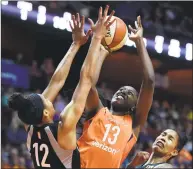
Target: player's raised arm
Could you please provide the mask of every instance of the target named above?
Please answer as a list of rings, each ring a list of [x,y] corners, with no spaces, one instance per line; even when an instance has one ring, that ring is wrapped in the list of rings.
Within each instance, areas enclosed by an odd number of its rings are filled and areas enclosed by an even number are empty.
[[[86,120],[87,120],[93,117],[99,109],[103,107],[103,105],[99,97],[99,95],[95,85],[93,85],[89,93],[86,103],[85,111],[88,112],[87,115]],[[102,65],[105,59],[109,54],[109,51],[106,49],[101,45],[99,54],[100,58],[99,56],[99,62],[96,68],[95,73],[93,78],[97,81],[96,79],[100,78],[99,77]]]
[[[86,43],[88,39],[90,34],[91,34],[91,30],[89,30],[85,35],[84,31],[84,27],[85,19],[83,16],[80,20],[80,17],[78,13],[76,14],[76,18],[73,14],[72,16],[73,26],[70,22],[70,26],[72,30],[72,37],[73,41],[69,49],[64,57],[59,64],[54,73],[47,87],[42,94],[44,95],[44,97],[52,102],[54,101],[59,91],[60,91],[64,84],[66,80],[69,73],[72,62],[74,58],[80,47]]]
[[[58,137],[58,141],[61,147],[65,148],[70,146],[73,150],[76,146],[76,127],[77,123],[81,116],[84,110],[87,98],[90,90],[92,86],[96,84],[98,79],[94,78],[95,71],[97,67],[97,66],[100,62],[99,61],[100,55],[99,57],[100,45],[102,40],[111,24],[113,23],[113,21],[109,23],[109,21],[114,13],[114,10],[108,18],[107,16],[109,6],[107,6],[104,11],[104,15],[100,6],[98,20],[95,25],[91,19],[89,19],[93,33],[93,35],[89,49],[85,60],[82,67],[80,74],[80,79],[78,84],[75,90],[70,103],[66,106],[64,110],[61,114],[61,122],[59,126]],[[70,142],[67,146],[66,142],[66,140],[64,144],[64,139],[69,141]]]
[[[131,30],[131,34],[129,38],[136,43],[137,50],[141,60],[143,73],[143,80],[140,91],[136,107],[136,111],[134,125],[134,132],[136,136],[137,137],[139,133],[140,129],[145,123],[147,119],[150,108],[151,108],[153,97],[155,82],[155,76],[153,66],[145,46],[143,39],[143,29],[140,16],[138,16],[137,19],[137,21],[135,21],[135,25],[136,29],[133,29],[129,24],[129,29]]]

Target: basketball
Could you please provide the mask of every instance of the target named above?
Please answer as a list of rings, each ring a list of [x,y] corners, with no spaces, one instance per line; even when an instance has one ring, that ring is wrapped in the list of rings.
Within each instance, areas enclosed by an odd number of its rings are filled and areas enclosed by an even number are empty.
[[[116,51],[120,49],[125,44],[128,37],[128,30],[126,25],[123,20],[115,16],[112,16],[111,20],[110,21],[114,20],[115,18],[115,22],[112,24],[107,32],[106,36],[104,37],[102,41],[102,45],[106,46],[112,50],[110,51]]]

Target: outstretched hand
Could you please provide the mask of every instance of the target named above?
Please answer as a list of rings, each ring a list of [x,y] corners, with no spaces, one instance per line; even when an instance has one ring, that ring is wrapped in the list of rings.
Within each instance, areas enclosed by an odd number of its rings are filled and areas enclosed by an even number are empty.
[[[115,20],[115,18],[112,22],[111,20],[112,16],[113,16],[115,12],[114,9],[108,17],[107,16],[109,8],[109,6],[107,5],[104,11],[104,14],[103,11],[102,7],[99,8],[98,19],[96,23],[94,25],[94,21],[93,23],[92,19],[88,18],[89,24],[90,22],[92,33],[93,31],[93,36],[97,36],[96,37],[101,39],[106,36],[107,31],[111,25],[112,25]]]
[[[137,21],[135,21],[135,29],[130,26],[132,25],[129,25],[129,29],[131,32],[130,36],[129,34],[129,39],[135,42],[139,39],[143,37],[143,28],[141,22],[141,18],[139,15],[137,18]]]
[[[69,23],[72,30],[72,38],[74,43],[76,43],[81,46],[85,44],[88,40],[90,35],[91,35],[92,32],[91,29],[87,31],[86,35],[84,31],[85,17],[83,16],[81,16],[81,20],[78,12],[76,15],[76,18],[75,15],[72,15],[72,18],[73,26],[71,22]]]

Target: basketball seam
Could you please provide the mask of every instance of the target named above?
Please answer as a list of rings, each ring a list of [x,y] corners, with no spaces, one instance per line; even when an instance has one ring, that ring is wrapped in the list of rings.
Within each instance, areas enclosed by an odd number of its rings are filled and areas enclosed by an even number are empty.
[[[117,29],[117,25],[119,21],[118,19],[120,18],[117,18],[116,23],[115,31],[113,39],[111,43],[111,44],[108,45],[110,49],[111,48],[116,48],[117,45],[110,46],[113,44],[114,38],[116,38],[117,34],[116,36],[118,30]],[[124,36],[122,37],[123,39],[118,43],[121,43],[125,37],[125,35],[127,32],[127,27],[125,23],[123,22],[125,21],[120,20],[124,23],[125,29]]]
[[[113,42],[114,38],[116,37],[117,27],[117,22],[118,22],[116,18],[115,32],[113,38],[111,42],[112,43],[108,45],[110,46]]]

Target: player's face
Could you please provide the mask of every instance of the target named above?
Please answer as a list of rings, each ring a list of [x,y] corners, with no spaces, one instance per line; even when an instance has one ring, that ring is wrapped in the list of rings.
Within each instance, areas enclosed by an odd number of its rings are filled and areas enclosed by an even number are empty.
[[[125,87],[121,87],[114,95],[111,101],[111,103],[113,110],[122,112],[126,112],[133,107],[135,107],[137,100],[137,92],[133,87],[129,86],[123,86]]]
[[[52,103],[42,95],[40,95],[43,101],[44,105],[44,110],[46,110],[46,112],[47,112],[50,119],[53,119],[55,112],[55,110]]]
[[[158,136],[153,144],[152,148],[153,148],[154,153],[158,154],[162,156],[167,156],[169,157],[177,155],[178,152],[176,148],[177,148],[179,138],[177,132],[173,130],[169,129],[167,129]]]

